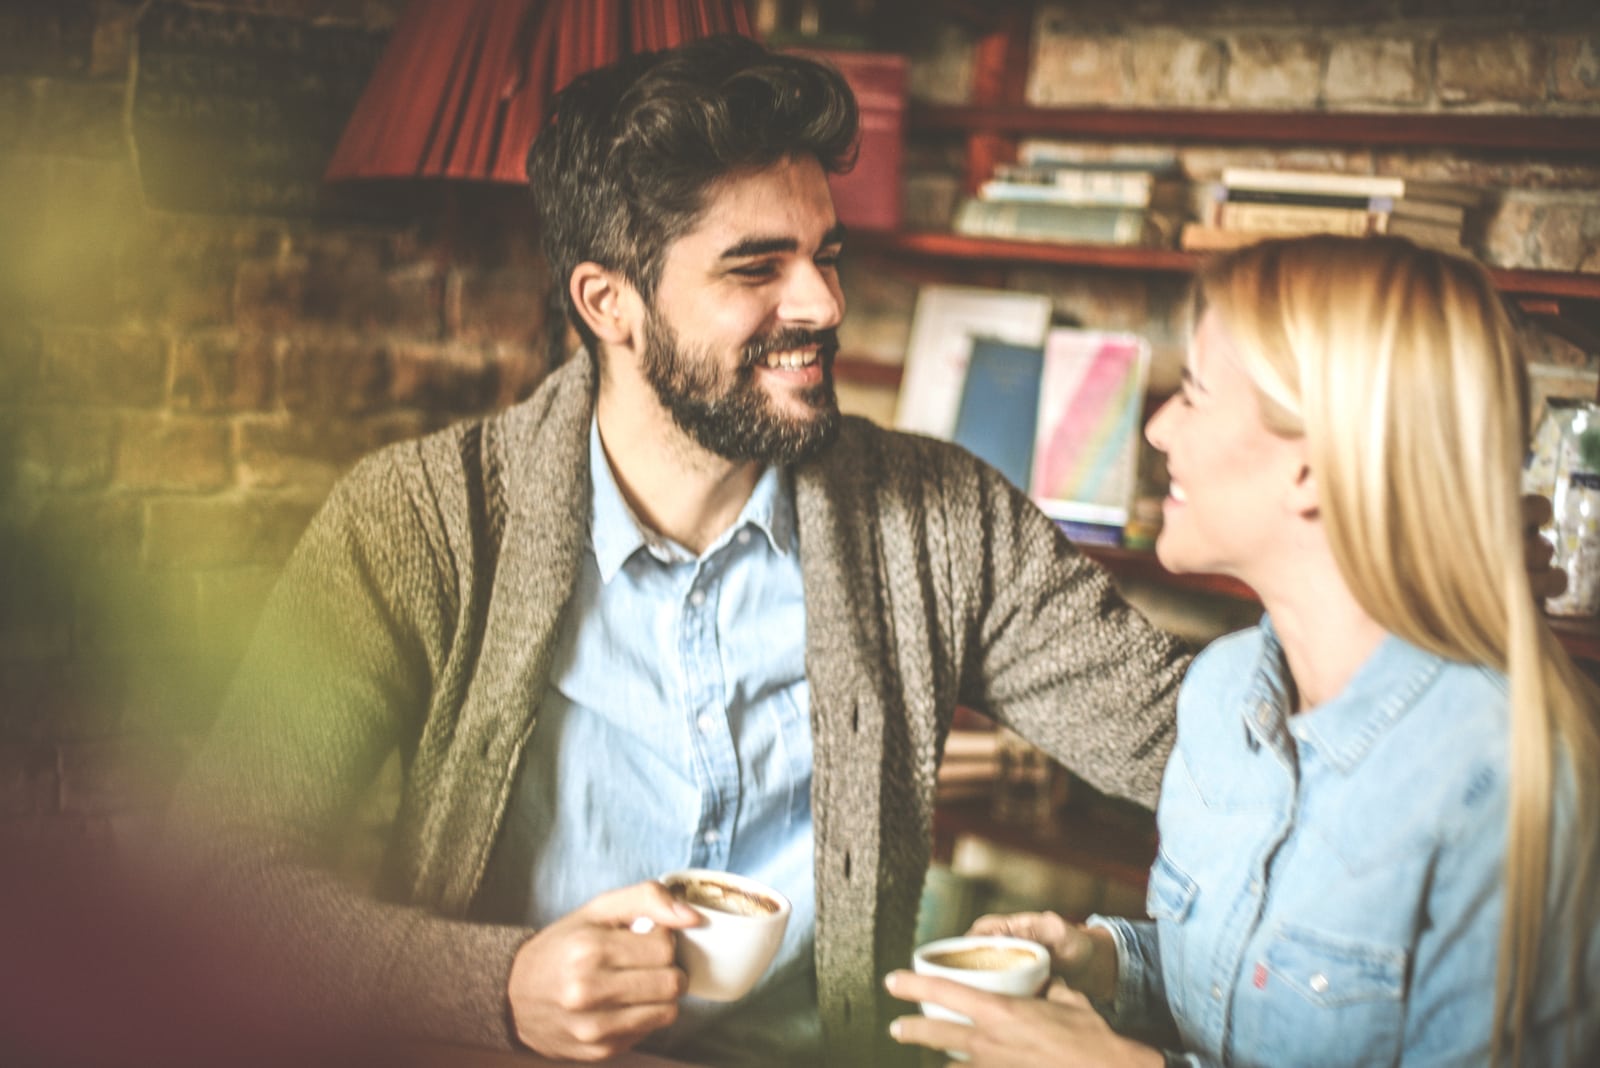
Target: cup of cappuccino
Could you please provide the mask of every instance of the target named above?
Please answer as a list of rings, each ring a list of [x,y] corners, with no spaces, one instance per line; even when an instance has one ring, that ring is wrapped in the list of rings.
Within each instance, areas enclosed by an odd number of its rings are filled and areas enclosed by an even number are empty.
[[[970,935],[929,942],[913,953],[913,972],[952,980],[984,991],[1022,997],[1035,996],[1043,990],[1050,976],[1051,957],[1044,947],[1030,940],[1004,936]],[[938,1005],[924,1001],[921,1005],[924,1014],[931,1017],[968,1024],[971,1020]]]
[[[736,874],[705,869],[685,869],[662,875],[659,880],[675,898],[686,903],[705,919],[700,926],[676,930],[677,964],[689,975],[688,995],[715,1001],[734,1001],[746,995],[770,966],[783,938],[791,912],[790,902],[780,893],[756,881]]]

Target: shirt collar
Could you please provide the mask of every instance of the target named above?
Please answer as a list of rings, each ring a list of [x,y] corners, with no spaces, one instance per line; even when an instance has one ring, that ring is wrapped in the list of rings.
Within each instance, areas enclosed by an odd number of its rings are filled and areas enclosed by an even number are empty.
[[[643,548],[664,562],[682,562],[695,559],[688,550],[654,531],[636,516],[622,495],[600,439],[597,419],[591,419],[589,450],[592,495],[591,539],[602,584],[608,583],[636,552]],[[787,469],[769,465],[763,472],[735,523],[705,553],[710,556],[746,527],[753,527],[764,535],[775,552],[786,556],[796,551],[797,534],[792,477]]]
[[[1287,729],[1343,773],[1351,772],[1374,746],[1377,740],[1415,704],[1442,670],[1445,660],[1388,634],[1337,696],[1311,711],[1289,717],[1286,661],[1269,616],[1261,620],[1262,652],[1253,683],[1247,691],[1245,714],[1248,728],[1268,742]],[[1269,705],[1276,714],[1267,716]]]

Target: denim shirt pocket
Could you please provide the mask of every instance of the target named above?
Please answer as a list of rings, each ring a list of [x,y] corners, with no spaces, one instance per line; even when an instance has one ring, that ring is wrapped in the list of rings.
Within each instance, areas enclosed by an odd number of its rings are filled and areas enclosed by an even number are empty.
[[[1179,867],[1164,850],[1159,850],[1148,880],[1146,902],[1147,914],[1157,923],[1161,970],[1169,1006],[1175,1017],[1181,1019],[1185,1012],[1185,934],[1184,925],[1191,915],[1198,892],[1198,884]]]
[[[1263,965],[1267,982],[1258,984],[1267,994],[1257,1002],[1261,1011],[1254,1021],[1239,1020],[1241,1028],[1257,1029],[1263,1040],[1260,1049],[1272,1056],[1304,1057],[1307,1051],[1320,1050],[1344,1063],[1379,1064],[1398,1060],[1403,1036],[1409,953],[1405,949],[1284,924],[1267,945]]]

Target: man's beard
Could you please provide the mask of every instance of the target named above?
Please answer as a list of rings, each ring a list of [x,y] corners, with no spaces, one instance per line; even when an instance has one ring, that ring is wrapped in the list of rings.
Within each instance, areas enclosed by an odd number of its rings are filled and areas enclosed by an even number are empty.
[[[831,374],[837,347],[836,331],[787,328],[753,338],[743,347],[738,367],[729,373],[708,350],[684,351],[674,330],[653,308],[645,320],[643,373],[679,428],[701,447],[730,461],[789,465],[814,456],[836,438],[841,420]],[[811,411],[802,417],[783,414],[756,381],[756,369],[770,353],[804,347],[817,344],[823,379],[799,394]]]

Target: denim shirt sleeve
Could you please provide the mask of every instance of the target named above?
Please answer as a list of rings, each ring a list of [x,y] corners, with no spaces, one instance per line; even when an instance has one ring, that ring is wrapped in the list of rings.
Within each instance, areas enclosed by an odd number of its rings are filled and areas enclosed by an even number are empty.
[[[1098,1006],[1107,1020],[1119,1033],[1132,1035],[1166,1050],[1176,1050],[1181,1047],[1176,1025],[1169,1009],[1161,965],[1158,927],[1153,921],[1138,921],[1095,915],[1087,919],[1087,925],[1102,928],[1111,935],[1117,954],[1117,987],[1111,1004]],[[1208,1063],[1193,1054],[1167,1052],[1167,1064],[1180,1064],[1203,1068]]]

